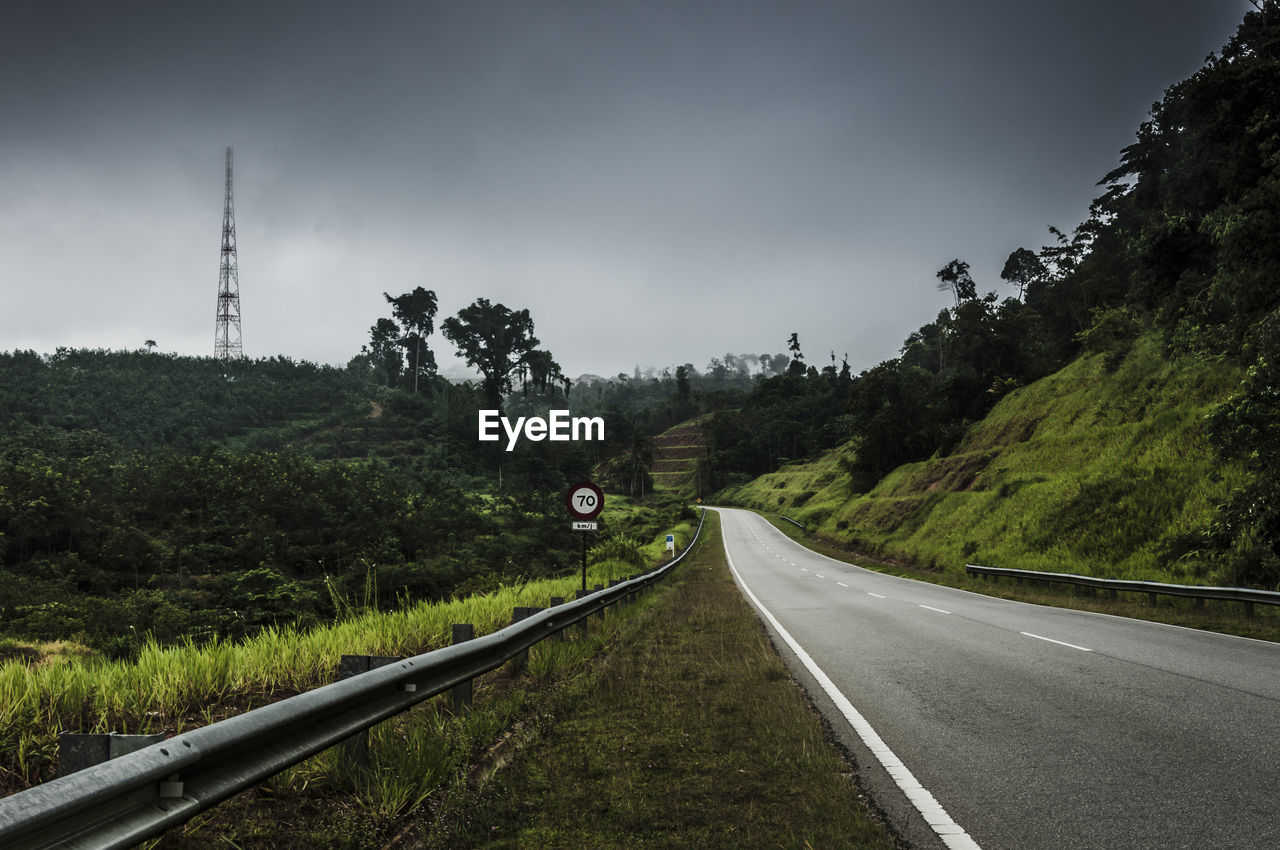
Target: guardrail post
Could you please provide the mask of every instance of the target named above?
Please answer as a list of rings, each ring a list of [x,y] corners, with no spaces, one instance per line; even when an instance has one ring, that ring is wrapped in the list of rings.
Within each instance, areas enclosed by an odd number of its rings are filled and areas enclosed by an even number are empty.
[[[63,731],[59,733],[58,750],[58,776],[62,777],[144,748],[152,744],[165,740],[164,733],[146,735],[107,733],[82,733]]]
[[[538,609],[525,606],[517,606],[513,608],[512,625],[522,621],[538,610]],[[524,650],[511,659],[512,667],[513,672],[521,671],[526,667],[528,660],[528,650]]]
[[[1153,592],[1149,592],[1149,598],[1150,604],[1153,608],[1158,606],[1157,593]]]
[[[1249,600],[1244,601],[1245,612],[1247,617],[1254,617],[1254,611],[1253,602]]]
[[[473,679],[469,679],[451,689],[450,694],[452,711],[456,715],[461,715],[469,712],[473,703]],[[467,624],[452,624],[452,644],[456,645],[475,638],[474,624]]]
[[[549,601],[552,608],[562,605],[565,601],[564,597],[552,596]],[[566,640],[566,637],[563,628],[555,630],[555,638],[558,642],[562,642]]]
[[[580,632],[583,638],[587,637],[589,626],[589,621],[590,617],[588,616],[579,621]],[[579,600],[589,595],[589,591],[582,589],[575,590],[575,600]]]
[[[343,680],[401,660],[401,658],[394,656],[348,655],[341,655],[338,671],[338,679]],[[340,760],[349,768],[363,769],[368,763],[368,730],[364,730],[340,742]]]

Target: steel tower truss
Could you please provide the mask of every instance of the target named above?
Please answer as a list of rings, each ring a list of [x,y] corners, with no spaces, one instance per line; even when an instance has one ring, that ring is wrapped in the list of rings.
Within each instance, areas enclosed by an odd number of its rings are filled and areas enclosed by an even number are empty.
[[[225,361],[230,359],[243,357],[236,237],[232,188],[232,147],[226,148],[225,197],[222,231],[221,257],[215,335],[215,358]]]

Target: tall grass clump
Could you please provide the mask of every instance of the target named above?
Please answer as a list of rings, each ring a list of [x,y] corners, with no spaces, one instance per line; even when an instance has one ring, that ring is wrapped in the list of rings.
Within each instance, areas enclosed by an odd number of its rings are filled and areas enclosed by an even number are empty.
[[[0,662],[0,793],[11,793],[52,778],[56,764],[56,744],[58,731],[175,732],[333,681],[342,654],[413,656],[449,644],[453,623],[473,623],[478,634],[487,634],[509,625],[516,606],[547,607],[552,596],[572,598],[582,579],[576,576],[517,583],[486,594],[431,603],[420,603],[383,613],[366,606],[347,606],[339,622],[306,630],[287,625],[268,626],[240,643],[219,639],[198,643],[192,640],[168,647],[147,640],[134,661],[69,656],[37,662],[23,656]],[[588,584],[604,584],[632,568],[603,560],[591,567]]]
[[[341,747],[332,748],[265,781],[260,794],[243,794],[164,836],[159,848],[180,847],[189,850],[228,846],[381,846],[404,825],[403,818],[441,794],[482,786],[541,721],[566,686],[587,681],[597,668],[592,659],[637,622],[632,614],[650,610],[651,594],[640,604],[611,609],[603,616],[592,617],[585,633],[576,625],[567,631],[565,640],[547,639],[532,647],[522,668],[507,666],[475,681],[475,702],[468,711],[455,715],[447,698],[429,699],[369,730],[366,763],[352,764]],[[459,599],[439,606],[467,614],[492,607],[497,627],[507,624],[516,605],[544,605],[551,596],[571,597],[581,579],[524,584],[467,601],[471,607],[458,608]],[[400,620],[399,629],[413,611],[407,610],[381,616]],[[588,575],[590,583],[604,583],[605,569]],[[606,569],[623,570],[620,563]],[[372,615],[360,614],[355,622]]]

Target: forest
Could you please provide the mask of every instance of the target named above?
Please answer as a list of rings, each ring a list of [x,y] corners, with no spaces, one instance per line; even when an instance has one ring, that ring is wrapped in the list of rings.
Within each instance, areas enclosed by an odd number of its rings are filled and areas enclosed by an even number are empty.
[[[689,364],[676,370],[678,377],[589,378],[573,386],[536,341],[531,316],[482,299],[446,324],[479,366],[480,380],[451,382],[439,376],[426,341],[435,295],[423,289],[387,299],[390,315],[372,326],[369,345],[342,368],[278,358],[224,361],[137,351],[68,350],[0,354],[0,568],[0,635],[27,640],[75,639],[112,656],[128,657],[146,642],[247,636],[271,624],[328,622],[354,600],[383,610],[410,600],[437,600],[574,570],[581,539],[569,530],[562,498],[568,484],[604,471],[625,480],[620,493],[648,468],[647,434],[735,387],[749,386],[746,368],[704,376]],[[607,415],[606,442],[557,443],[521,441],[514,452],[476,440],[477,411],[495,400],[515,416],[566,406]],[[634,558],[634,550],[685,513],[675,498],[650,498],[604,515],[597,556]],[[482,332],[486,322],[516,344],[503,350]]]

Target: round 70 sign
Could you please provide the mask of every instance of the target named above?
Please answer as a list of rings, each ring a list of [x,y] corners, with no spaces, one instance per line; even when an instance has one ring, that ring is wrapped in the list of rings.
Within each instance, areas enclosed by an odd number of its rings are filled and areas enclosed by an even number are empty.
[[[603,510],[604,494],[598,486],[590,482],[580,482],[570,487],[566,498],[566,502],[570,515],[577,519],[584,520],[594,520]]]

